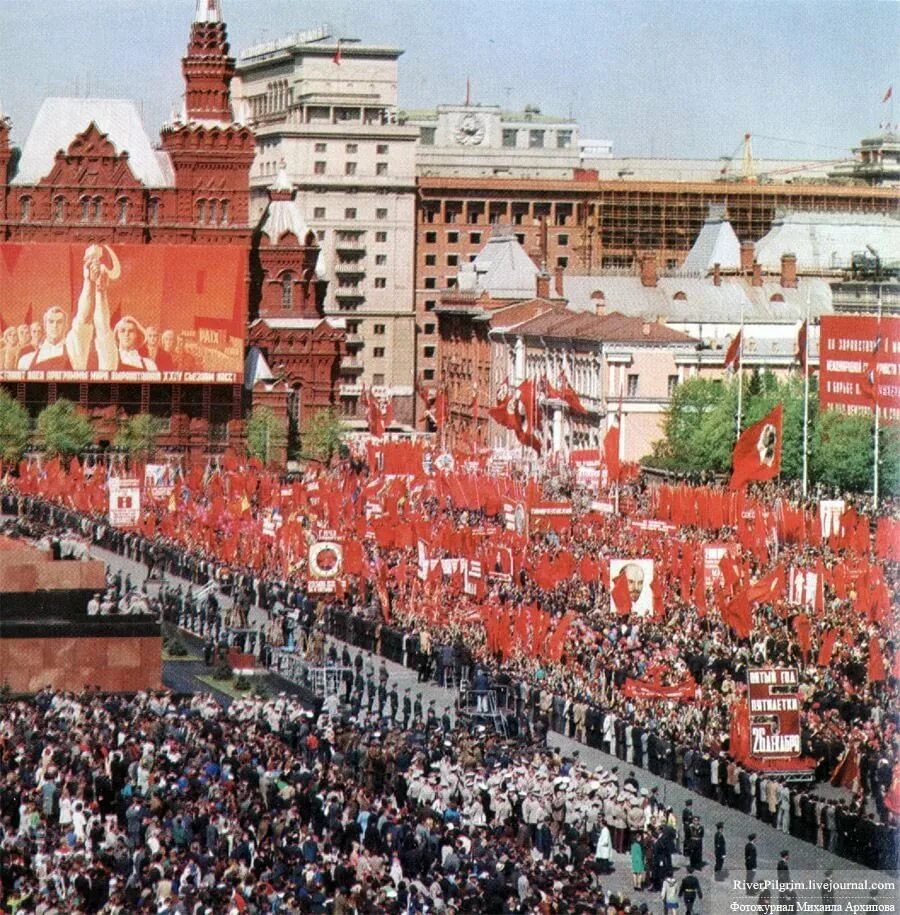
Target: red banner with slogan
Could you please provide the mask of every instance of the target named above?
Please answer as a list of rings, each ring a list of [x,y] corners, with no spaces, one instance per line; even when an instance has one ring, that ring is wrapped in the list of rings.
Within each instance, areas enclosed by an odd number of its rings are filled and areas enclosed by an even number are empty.
[[[801,756],[799,679],[797,668],[750,668],[748,672],[748,688],[750,739],[749,752],[751,756],[763,759],[794,758]]]

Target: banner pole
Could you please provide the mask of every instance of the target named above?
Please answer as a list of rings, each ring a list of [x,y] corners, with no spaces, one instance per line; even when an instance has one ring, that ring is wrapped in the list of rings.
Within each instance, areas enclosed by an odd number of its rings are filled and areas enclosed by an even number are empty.
[[[811,330],[810,325],[810,293],[807,291],[807,300],[804,348],[804,400],[803,433],[802,492],[803,497],[807,498],[808,488],[808,437],[809,415],[809,339]]]
[[[738,349],[738,389],[737,404],[736,427],[736,440],[740,437],[741,431],[742,401],[743,356],[744,336],[743,338],[744,322],[744,310],[742,304],[741,308],[740,335],[740,341]]]

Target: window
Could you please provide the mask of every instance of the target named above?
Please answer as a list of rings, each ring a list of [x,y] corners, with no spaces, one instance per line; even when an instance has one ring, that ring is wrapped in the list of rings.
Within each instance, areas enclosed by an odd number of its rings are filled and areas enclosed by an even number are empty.
[[[557,267],[563,268],[567,268],[568,264],[568,257],[564,256],[559,256],[556,260]]]
[[[529,148],[544,148],[544,138],[545,132],[542,130],[531,130],[529,133]]]
[[[324,241],[327,233],[323,230],[316,230],[316,237],[319,242]]]
[[[458,243],[459,239],[459,232],[455,231],[449,231],[447,237],[448,243]]]
[[[434,380],[435,374],[435,369],[425,369],[423,373],[424,380],[429,381]]]
[[[384,324],[375,324],[373,327],[373,333],[376,335],[384,335],[386,327]]]
[[[101,197],[93,197],[93,218],[94,222],[101,222],[103,218],[103,201]]]
[[[564,233],[557,235],[557,241],[560,246],[568,246],[569,242],[569,235]]]
[[[525,233],[516,233],[515,236],[519,244],[523,246],[525,245]]]
[[[220,224],[224,226],[228,224],[229,218],[229,200],[222,200],[220,203]]]
[[[425,233],[425,242],[429,244],[433,244],[437,242],[437,233],[434,231],[429,231]]]
[[[293,277],[289,272],[284,274],[282,281],[282,307],[285,309],[291,309],[293,305]]]
[[[118,223],[122,225],[127,224],[128,218],[128,214],[129,202],[127,198],[120,198],[117,202],[117,217]]]
[[[205,224],[206,216],[206,202],[204,198],[197,201],[196,208],[196,222],[201,225]]]
[[[325,153],[327,150],[327,144],[323,142],[317,142],[314,147],[315,153]]]
[[[376,254],[375,261],[376,265],[382,266],[387,264],[387,255],[383,254]]]
[[[424,288],[429,289],[436,289],[436,277],[426,277],[424,281]]]
[[[436,349],[435,346],[425,346],[423,352],[424,356],[427,358],[434,358]]]
[[[386,277],[375,277],[374,284],[375,288],[380,289],[385,289],[387,284],[386,283]]]
[[[471,244],[480,244],[482,237],[482,232],[470,232],[469,239]]]
[[[376,358],[383,358],[385,355],[385,347],[374,347],[373,350],[373,356]]]
[[[53,206],[53,218],[55,222],[64,222],[66,215],[66,202],[65,198],[61,196],[54,197]]]
[[[315,207],[313,213],[315,219],[326,219],[326,207]]]
[[[314,162],[314,174],[319,175],[324,175],[326,172],[326,162],[320,160]]]
[[[671,398],[674,394],[677,387],[679,383],[679,377],[676,373],[675,375],[669,375],[667,379],[667,384],[668,396]]]
[[[357,212],[356,208],[345,208],[344,218],[348,220],[355,220],[357,217]]]
[[[89,198],[86,197],[81,199],[81,220],[84,224],[90,221],[90,214],[91,204]]]
[[[378,243],[383,243],[387,242],[388,237],[386,231],[380,231],[375,233],[375,241]]]
[[[387,219],[388,215],[388,210],[385,208],[376,208],[376,219],[381,220]]]
[[[557,136],[557,148],[564,149],[571,148],[572,142],[572,131],[558,131]]]
[[[358,151],[358,144],[352,143],[348,143],[345,148],[346,154],[356,154]]]
[[[389,150],[388,144],[376,144],[376,155],[387,155]]]
[[[20,217],[22,222],[27,222],[31,220],[32,204],[32,199],[28,196],[23,196],[20,201]]]
[[[217,217],[217,202],[214,198],[208,202],[208,221],[211,225],[215,225]]]
[[[503,129],[502,134],[502,146],[506,148],[515,148],[517,145],[517,141],[518,131],[515,129]]]
[[[155,225],[158,223],[160,202],[158,198],[151,198],[149,202],[148,217],[150,224]]]
[[[388,173],[388,163],[376,163],[376,175],[381,176],[386,176]]]
[[[348,320],[346,324],[346,330],[348,335],[357,335],[359,332],[361,322],[354,320]]]
[[[424,303],[424,308],[426,312],[430,312],[434,310],[436,306],[436,300],[426,300]]]
[[[345,163],[345,175],[351,176],[356,174],[357,167],[357,163],[354,161],[349,161]]]
[[[447,256],[447,266],[458,266],[458,254],[451,254]]]
[[[424,127],[420,129],[420,143],[423,145],[433,146],[435,142],[436,131],[436,127]]]
[[[637,396],[638,388],[638,374],[627,374],[627,396],[632,397]]]
[[[380,387],[384,386],[385,377],[383,373],[373,373],[372,378],[372,385],[376,387]]]
[[[445,287],[451,289],[456,288],[457,284],[457,278],[454,276],[446,276],[445,279]]]
[[[424,325],[423,333],[426,335],[432,335],[435,333],[436,325],[433,323],[428,323]]]
[[[436,254],[425,254],[425,266],[436,266]]]

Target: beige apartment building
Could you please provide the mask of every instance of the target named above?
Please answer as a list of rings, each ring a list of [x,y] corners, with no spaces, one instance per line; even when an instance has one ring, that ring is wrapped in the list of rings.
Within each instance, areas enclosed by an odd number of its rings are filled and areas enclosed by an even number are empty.
[[[232,89],[236,112],[256,130],[257,154],[251,174],[251,206],[262,212],[269,188],[283,165],[297,193],[307,225],[315,232],[324,255],[318,269],[329,282],[325,305],[326,315],[345,319],[349,354],[342,362],[340,392],[343,413],[349,418],[359,416],[359,398],[364,387],[393,400],[396,423],[406,426],[413,420],[415,361],[414,261],[415,231],[415,154],[418,130],[397,124],[397,62],[402,50],[334,38],[327,27],[251,47],[240,53]]]

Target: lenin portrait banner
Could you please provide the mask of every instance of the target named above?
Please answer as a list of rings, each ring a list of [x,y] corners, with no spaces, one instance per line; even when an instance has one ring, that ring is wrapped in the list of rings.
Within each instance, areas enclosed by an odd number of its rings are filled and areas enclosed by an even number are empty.
[[[236,383],[242,379],[246,308],[246,251],[239,247],[185,245],[30,244],[1,244],[0,252],[0,381],[94,381]]]
[[[889,422],[900,422],[900,318],[856,315],[822,316],[820,330],[820,376],[819,396],[821,409],[837,409],[847,412],[872,412],[876,395],[883,419]]]

